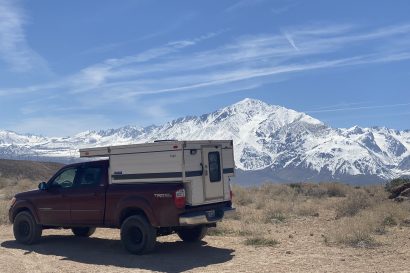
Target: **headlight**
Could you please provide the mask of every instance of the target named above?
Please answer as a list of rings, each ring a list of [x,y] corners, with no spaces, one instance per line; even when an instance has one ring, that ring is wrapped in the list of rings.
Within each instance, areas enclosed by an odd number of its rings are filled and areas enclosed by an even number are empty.
[[[11,201],[10,206],[11,207],[16,203],[16,199],[14,196]]]

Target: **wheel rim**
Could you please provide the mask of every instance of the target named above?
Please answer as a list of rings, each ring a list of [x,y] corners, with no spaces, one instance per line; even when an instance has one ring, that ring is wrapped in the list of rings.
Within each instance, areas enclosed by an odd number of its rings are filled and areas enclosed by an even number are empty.
[[[29,236],[30,232],[30,226],[28,222],[26,221],[22,221],[19,225],[19,234],[23,237],[25,237]]]
[[[130,239],[133,244],[139,244],[141,243],[143,239],[143,235],[141,231],[138,227],[131,227],[129,230],[128,235]]]

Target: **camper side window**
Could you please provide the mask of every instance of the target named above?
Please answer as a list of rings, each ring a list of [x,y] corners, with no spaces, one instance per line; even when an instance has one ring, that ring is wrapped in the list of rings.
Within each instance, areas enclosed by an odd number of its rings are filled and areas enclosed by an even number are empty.
[[[209,153],[208,154],[209,172],[209,176],[210,182],[219,182],[221,179],[221,173],[220,160],[220,156],[219,152],[211,152]]]

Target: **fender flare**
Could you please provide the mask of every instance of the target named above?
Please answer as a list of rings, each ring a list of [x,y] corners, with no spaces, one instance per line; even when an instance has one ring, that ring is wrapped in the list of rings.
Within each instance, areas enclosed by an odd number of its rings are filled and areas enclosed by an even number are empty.
[[[159,223],[155,214],[151,207],[149,202],[144,198],[137,196],[129,196],[119,201],[116,210],[117,212],[116,217],[117,221],[117,225],[120,226],[121,224],[121,220],[122,212],[127,209],[139,209],[143,211],[148,219],[152,226],[159,226]]]
[[[17,200],[12,209],[12,213],[10,221],[13,222],[15,218],[20,211],[28,210],[33,216],[37,224],[40,224],[40,220],[36,209],[35,206],[29,201],[24,199],[22,200]]]

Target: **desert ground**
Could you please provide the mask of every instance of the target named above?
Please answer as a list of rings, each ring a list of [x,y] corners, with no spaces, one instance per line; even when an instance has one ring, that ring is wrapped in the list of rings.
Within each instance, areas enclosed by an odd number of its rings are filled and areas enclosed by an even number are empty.
[[[201,244],[188,244],[181,242],[177,236],[172,236],[159,238],[155,252],[149,255],[139,256],[130,255],[123,248],[119,239],[119,230],[100,229],[90,238],[76,238],[67,230],[46,230],[40,243],[32,246],[19,245],[14,241],[11,225],[1,226],[0,245],[0,268],[3,273],[28,272],[164,272],[410,272],[410,228],[395,228],[382,239],[383,246],[372,248],[358,248],[334,246],[326,246],[321,235],[326,228],[320,218],[303,219],[272,228],[280,243],[272,247],[245,245],[243,236],[207,236]]]
[[[8,223],[7,212],[10,199],[14,193],[35,187],[41,177],[30,180],[31,172],[24,176],[0,176],[0,240],[0,273],[29,272],[214,272],[410,272],[410,201],[396,202],[388,198],[389,194],[383,185],[361,186],[352,186],[340,183],[299,183],[283,185],[268,183],[253,187],[233,186],[234,205],[237,209],[236,215],[219,223],[217,228],[210,229],[208,234],[202,242],[194,244],[184,243],[175,235],[159,237],[155,251],[147,255],[139,256],[131,255],[124,250],[119,238],[119,229],[99,229],[89,238],[80,238],[73,236],[70,230],[44,230],[40,242],[31,246],[22,245],[15,242],[12,231],[12,226]],[[59,166],[44,166],[45,176]]]

